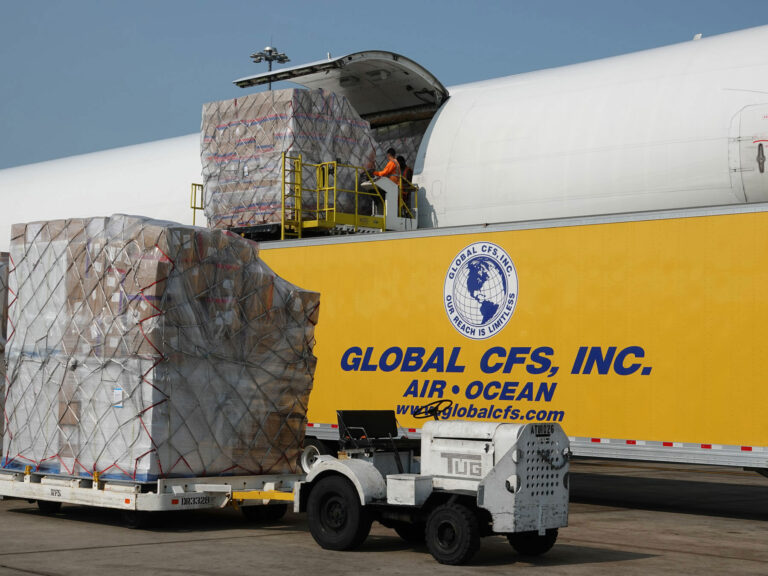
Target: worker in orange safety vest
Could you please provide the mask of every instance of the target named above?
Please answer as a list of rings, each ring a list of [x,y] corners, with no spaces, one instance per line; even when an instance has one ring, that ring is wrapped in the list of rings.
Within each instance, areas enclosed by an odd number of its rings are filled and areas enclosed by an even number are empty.
[[[374,171],[373,175],[377,177],[387,177],[392,181],[399,186],[400,184],[400,166],[396,159],[396,152],[394,148],[389,148],[387,151],[387,156],[388,162],[382,171]]]
[[[400,185],[400,189],[402,204],[400,211],[402,216],[407,217],[411,217],[410,204],[410,195],[416,188],[411,181],[413,177],[413,171],[407,164],[403,156],[397,156],[396,159],[399,165],[401,176]]]

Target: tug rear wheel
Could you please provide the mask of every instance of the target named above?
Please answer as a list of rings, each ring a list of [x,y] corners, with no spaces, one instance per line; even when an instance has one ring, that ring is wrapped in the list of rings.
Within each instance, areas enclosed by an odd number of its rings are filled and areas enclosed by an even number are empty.
[[[339,476],[329,476],[319,480],[310,493],[307,506],[308,521],[311,534],[315,540],[322,548],[332,550],[349,550],[359,547],[369,534],[372,522],[369,512],[361,503],[356,489],[346,478]]]

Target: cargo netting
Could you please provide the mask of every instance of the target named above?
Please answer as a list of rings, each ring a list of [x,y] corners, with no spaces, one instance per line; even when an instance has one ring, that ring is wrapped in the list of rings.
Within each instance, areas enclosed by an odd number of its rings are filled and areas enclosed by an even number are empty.
[[[2,467],[76,476],[94,475],[140,482],[175,477],[297,472],[315,366],[314,329],[319,310],[319,294],[298,288],[277,276],[260,260],[257,244],[233,234],[133,216],[115,215],[106,218],[74,219],[15,225],[12,230],[9,285],[13,298],[8,309],[12,330],[7,343],[8,366]]]
[[[204,209],[210,228],[240,228],[281,222],[283,180],[282,153],[295,157],[300,155],[305,163],[337,162],[370,169],[383,160],[384,154],[373,138],[369,124],[360,117],[345,97],[321,90],[289,89],[252,94],[237,99],[208,103],[203,106],[201,137],[201,154],[204,191]],[[355,206],[354,194],[344,193],[337,200],[336,210],[354,214]],[[314,188],[317,184],[314,171],[303,174],[305,188]],[[339,182],[340,187],[354,189],[353,173],[348,173],[349,182]],[[294,201],[289,197],[286,208],[291,209]],[[311,205],[311,199],[306,198],[301,206]]]

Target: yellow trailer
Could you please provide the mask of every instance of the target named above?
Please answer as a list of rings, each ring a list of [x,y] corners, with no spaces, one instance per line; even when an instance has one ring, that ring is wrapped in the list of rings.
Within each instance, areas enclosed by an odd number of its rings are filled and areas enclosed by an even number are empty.
[[[570,436],[573,453],[583,456],[729,465],[768,469],[768,429],[762,408],[768,403],[768,387],[761,370],[768,360],[768,203],[491,225],[297,240],[262,244],[262,257],[278,274],[324,295],[316,337],[317,372],[308,413],[307,438],[323,441],[337,439],[336,410],[393,409],[404,432],[418,435],[418,407],[440,400],[443,417],[495,422],[558,422]]]

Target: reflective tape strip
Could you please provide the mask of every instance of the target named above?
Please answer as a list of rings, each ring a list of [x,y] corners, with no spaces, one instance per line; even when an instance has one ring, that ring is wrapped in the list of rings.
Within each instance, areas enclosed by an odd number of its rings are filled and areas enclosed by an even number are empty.
[[[734,446],[703,443],[688,443],[668,441],[649,441],[629,439],[614,439],[594,437],[568,437],[571,443],[607,444],[620,445],[635,446],[639,447],[644,446],[650,448],[658,447],[691,448],[716,451],[719,450],[728,450],[745,452],[768,451],[768,448],[749,446]]]

